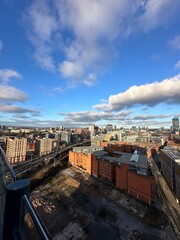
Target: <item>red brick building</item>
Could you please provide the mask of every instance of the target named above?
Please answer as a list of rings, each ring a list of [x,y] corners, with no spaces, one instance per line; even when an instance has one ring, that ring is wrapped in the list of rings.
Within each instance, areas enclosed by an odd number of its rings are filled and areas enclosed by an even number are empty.
[[[92,174],[92,152],[101,150],[104,148],[100,147],[91,147],[87,146],[89,147],[79,147],[73,148],[73,151],[70,151],[69,154],[69,162],[71,162],[71,164],[82,168],[86,170],[89,174]]]
[[[96,177],[100,177],[109,181],[115,184],[118,189],[124,190],[128,194],[138,199],[150,204],[152,200],[152,190],[155,183],[153,176],[150,173],[148,169],[148,160],[146,155],[139,155],[137,149],[133,154],[125,152],[113,151],[109,152],[103,151],[102,149],[89,147],[81,147],[75,148],[69,154],[69,160],[73,165],[78,166],[83,168],[90,174]],[[125,148],[125,150],[129,151],[129,148]]]

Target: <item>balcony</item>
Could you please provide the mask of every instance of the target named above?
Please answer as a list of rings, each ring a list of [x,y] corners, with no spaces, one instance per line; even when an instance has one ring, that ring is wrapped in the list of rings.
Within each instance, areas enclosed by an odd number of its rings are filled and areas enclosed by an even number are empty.
[[[27,179],[23,179],[17,180],[14,172],[6,157],[4,151],[0,146],[0,240],[50,240],[51,238],[48,232],[40,218],[28,199],[30,192],[30,181]]]

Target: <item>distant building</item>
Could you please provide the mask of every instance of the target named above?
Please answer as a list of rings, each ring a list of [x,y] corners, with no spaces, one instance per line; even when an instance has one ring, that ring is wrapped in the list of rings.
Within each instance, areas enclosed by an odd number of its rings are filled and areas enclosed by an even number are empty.
[[[106,127],[107,132],[109,132],[113,130],[113,125],[111,124],[107,124]]]
[[[75,134],[74,132],[71,136],[71,143],[78,143],[82,141],[82,135],[80,134]]]
[[[96,147],[103,145],[102,144],[102,142],[110,142],[111,136],[108,134],[101,134],[101,135],[93,137],[91,140],[91,146]]]
[[[67,131],[62,131],[60,132],[61,138],[61,142],[66,142],[68,145],[71,141],[71,132]]]
[[[174,117],[172,120],[172,130],[174,131],[178,131],[179,129],[179,118]]]
[[[95,125],[93,124],[89,124],[89,129],[91,141],[94,137],[95,135]]]
[[[137,131],[137,127],[136,126],[132,126],[131,130],[132,128],[132,131],[136,132]]]
[[[24,138],[10,137],[12,138],[7,138],[6,149],[6,155],[9,162],[13,164],[18,162],[25,161],[26,157],[27,140],[28,139]]]
[[[50,153],[52,150],[52,145],[53,139],[49,138],[44,138],[42,139],[36,139],[36,143],[35,150],[37,155],[40,156]]]
[[[93,124],[89,124],[89,132],[95,132],[95,125]]]
[[[162,149],[161,149],[160,153],[161,161],[161,170],[164,177],[169,187],[174,193],[177,197],[180,202],[180,152],[176,150],[175,150],[171,147],[166,147]]]

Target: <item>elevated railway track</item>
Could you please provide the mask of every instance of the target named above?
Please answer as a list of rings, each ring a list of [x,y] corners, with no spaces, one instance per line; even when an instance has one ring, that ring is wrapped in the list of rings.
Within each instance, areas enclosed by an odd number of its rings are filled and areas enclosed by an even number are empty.
[[[54,151],[42,156],[34,158],[35,159],[25,161],[17,164],[18,165],[13,166],[13,168],[16,174],[18,174],[26,172],[28,170],[38,166],[39,164],[47,162],[51,159],[56,159],[57,157],[61,157],[61,162],[63,158],[64,159],[65,159],[64,156],[68,157],[68,152],[74,147],[81,146],[90,142],[88,141],[84,142],[78,143],[77,144],[69,145],[63,148],[62,147],[57,149]]]

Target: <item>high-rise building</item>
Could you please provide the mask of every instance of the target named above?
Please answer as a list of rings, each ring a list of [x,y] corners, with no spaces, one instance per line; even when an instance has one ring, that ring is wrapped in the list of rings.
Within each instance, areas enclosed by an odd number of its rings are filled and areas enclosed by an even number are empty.
[[[22,138],[12,137],[7,139],[6,150],[6,155],[9,162],[13,164],[14,163],[18,162],[25,161],[26,157],[26,156],[27,138]]]
[[[61,142],[66,142],[68,145],[71,141],[71,132],[69,131],[62,131],[60,132],[61,138]]]
[[[93,124],[89,124],[89,132],[92,132],[90,133],[95,132],[95,125]]]
[[[107,124],[106,127],[107,132],[114,130],[113,129],[113,125],[111,124]]]
[[[36,139],[36,145],[35,150],[39,157],[40,156],[41,156],[51,152],[52,150],[52,143],[53,139],[49,138],[45,138],[41,139]]]
[[[95,135],[95,125],[93,124],[89,124],[89,130],[91,139],[93,139]]]
[[[179,129],[179,118],[175,117],[172,119],[172,130],[174,131],[178,131]]]

